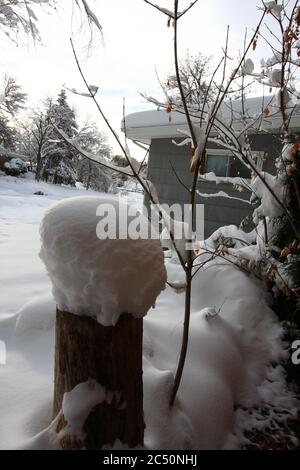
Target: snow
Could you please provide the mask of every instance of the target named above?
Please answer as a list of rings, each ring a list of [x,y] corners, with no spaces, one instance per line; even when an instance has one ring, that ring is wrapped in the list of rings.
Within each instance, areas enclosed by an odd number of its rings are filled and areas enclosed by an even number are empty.
[[[241,428],[248,431],[255,429],[262,431],[266,434],[271,433],[273,438],[280,442],[281,434],[278,432],[280,424],[285,422],[287,415],[297,420],[297,400],[291,396],[288,401],[286,400],[287,392],[287,388],[284,379],[285,374],[282,366],[268,368],[265,379],[257,388],[258,393],[264,404],[264,411],[263,415],[258,409],[239,408],[236,413],[236,422],[237,428]],[[251,443],[249,439],[239,431],[237,433],[238,441],[247,444]],[[295,436],[290,435],[290,440],[295,442]],[[279,435],[276,437],[276,430]]]
[[[198,191],[196,191],[199,196],[206,198],[220,198],[220,197],[229,199],[236,200],[243,203],[250,204],[251,204],[250,201],[232,196],[228,195],[226,192],[222,191],[220,191],[216,193],[204,193],[197,190]]]
[[[276,95],[276,100],[278,108],[284,107],[285,108],[287,107],[288,103],[292,100],[292,96],[286,88],[284,86],[284,88],[279,90]],[[291,107],[290,111],[292,111],[293,108]]]
[[[268,13],[271,13],[276,18],[280,20],[282,19],[283,4],[278,4],[277,1],[268,1],[270,2],[265,2],[264,5],[267,9]]]
[[[28,157],[24,156],[25,155],[20,155],[17,153],[13,151],[8,149],[1,146],[0,147],[0,155],[2,155],[8,158],[15,159],[28,160]]]
[[[115,198],[85,196],[61,201],[51,206],[45,214],[40,227],[42,245],[40,256],[44,262],[53,285],[53,295],[60,309],[80,315],[87,315],[96,318],[98,322],[105,326],[115,325],[122,313],[130,313],[137,318],[145,316],[155,301],[159,293],[164,289],[166,277],[163,259],[163,252],[158,238],[122,239],[121,231],[124,217],[128,218],[128,227],[134,222],[135,216],[130,215],[128,206]],[[99,239],[98,225],[107,220],[106,211],[112,209],[116,216],[116,239]],[[150,228],[147,218],[141,215],[141,223],[147,236]]]
[[[265,61],[267,67],[271,67],[275,65],[280,64],[282,61],[282,53],[281,53],[278,51],[274,51],[274,55],[267,59],[266,63]]]
[[[258,208],[256,208],[253,214],[253,219],[255,223],[258,223],[260,217],[264,216],[271,218],[279,217],[284,212],[283,207],[281,207],[273,196],[268,188],[258,176],[251,182],[251,187],[255,195],[259,198],[261,203]],[[280,201],[284,204],[287,196],[286,186],[283,183],[281,179],[277,176],[272,175],[264,171],[263,176],[266,182],[276,195]]]
[[[62,412],[64,417],[67,422],[67,425],[63,432],[69,435],[75,436],[79,439],[83,439],[85,435],[83,428],[85,421],[93,408],[97,405],[102,403],[107,400],[107,393],[104,387],[99,384],[93,379],[89,379],[87,382],[81,383],[74,387],[71,391],[64,394],[62,406]]]
[[[217,244],[220,243],[226,239],[230,239],[234,241],[235,247],[242,248],[246,245],[250,245],[252,243],[256,241],[256,236],[255,231],[248,233],[243,232],[243,231],[234,225],[228,225],[230,226],[221,227],[214,232],[211,236],[202,242],[199,243],[199,246],[204,248],[206,247],[210,249],[215,249]]]
[[[31,330],[36,330],[47,331],[54,327],[55,323],[55,317],[56,307],[52,295],[46,294],[47,295],[38,296],[24,304],[24,305],[17,313],[16,326],[15,330],[17,334],[22,334]],[[41,311],[43,311],[44,315],[41,315]]]
[[[95,85],[89,85],[89,89],[94,95],[95,96],[98,91],[99,87]]]
[[[254,65],[253,61],[250,58],[245,61],[245,65],[243,66],[241,71],[242,73],[242,75],[249,75],[253,73],[254,69]]]
[[[215,449],[223,447],[235,419],[233,408],[235,403],[253,404],[260,400],[256,385],[264,379],[270,361],[276,361],[284,354],[279,341],[281,330],[267,304],[258,284],[224,261],[219,260],[209,263],[205,270],[196,276],[193,288],[192,311],[188,356],[177,404],[179,409],[169,411],[168,404],[169,391],[172,385],[172,366],[181,338],[182,311],[185,296],[176,294],[169,288],[158,299],[156,311],[145,319],[144,375],[145,391],[145,418],[151,428],[155,428],[155,434],[146,431],[146,446],[153,448],[181,448],[183,441],[187,448]],[[169,281],[177,280],[183,277],[181,269],[175,262],[167,262],[168,276]],[[220,314],[207,318],[208,313],[217,312],[221,307]],[[156,414],[153,409],[153,402],[160,408]],[[234,294],[229,286],[235,286]],[[167,434],[164,429],[170,430]]]
[[[122,401],[120,392],[112,391],[107,390],[94,379],[89,378],[86,382],[81,383],[75,386],[71,391],[64,394],[63,399],[61,412],[68,425],[59,433],[59,439],[63,435],[67,435],[74,436],[81,440],[85,439],[84,424],[91,411],[95,406],[104,402],[111,404],[113,400],[115,400],[115,404],[119,409],[123,409],[127,405]]]
[[[126,130],[136,128],[162,126],[170,126],[168,115],[163,109],[161,110],[153,110],[133,113],[128,115],[125,117],[126,123]],[[242,113],[243,107],[242,100],[224,101],[219,109],[223,119],[224,120],[232,118],[232,112],[235,119],[239,119]],[[245,105],[246,107],[247,115],[254,116],[261,113],[265,102],[272,103],[273,101],[273,97],[261,97],[253,97],[247,98]],[[172,119],[171,126],[178,126],[187,122],[184,114],[172,110]],[[191,120],[195,120],[195,125],[197,125],[199,119],[193,119]],[[278,61],[278,58],[274,58]]]
[[[269,80],[268,85],[272,87],[274,86],[276,87],[281,86],[282,77],[282,73],[281,69],[273,69],[268,72]]]
[[[189,240],[193,240],[193,233],[190,232],[188,222],[182,222],[171,217],[170,212],[166,206],[162,204],[158,206],[159,209],[162,215],[162,224],[163,228],[160,237],[161,243],[164,248],[171,250],[173,256],[177,257],[177,252],[179,253],[184,263],[186,263],[188,258],[187,249],[187,245],[189,244]],[[199,215],[199,209],[197,214],[198,218],[198,222],[199,228],[204,217],[203,210]],[[171,238],[171,232],[175,242],[176,250],[173,242]],[[189,212],[185,217],[189,217]],[[202,216],[202,219],[199,217]]]
[[[124,174],[128,176],[134,176],[130,168],[117,166],[113,164],[105,158],[100,156],[101,155],[96,155],[83,149],[78,143],[78,139],[71,138],[61,129],[55,125],[53,125],[56,131],[60,134],[64,141],[70,144],[79,154],[83,156],[89,160],[97,163],[101,163],[102,166],[111,170],[114,170],[120,173]]]
[[[225,183],[229,183],[240,186],[244,187],[249,188],[249,184],[247,183],[247,179],[239,177],[226,177],[216,176],[214,172],[209,172],[200,176],[199,179],[209,181],[211,181],[217,184]]]
[[[194,133],[196,137],[197,145],[196,150],[195,148],[194,153],[191,164],[191,171],[195,171],[195,169],[199,160],[202,156],[204,152],[206,143],[207,142],[206,135],[203,130],[203,129],[199,127],[193,126],[194,130]]]
[[[285,143],[282,150],[282,154],[281,157],[284,162],[292,161],[294,156],[293,151],[294,145],[289,143]]]
[[[18,173],[26,172],[27,170],[27,166],[23,159],[19,158],[12,158],[7,162],[4,163],[4,167],[8,170],[17,172]]]
[[[250,97],[243,103],[241,99],[235,100],[227,100],[222,103],[217,114],[217,119],[213,128],[210,134],[210,142],[213,135],[218,135],[220,130],[226,135],[226,126],[237,130],[241,136],[242,133],[255,134],[262,130],[262,120],[264,128],[272,132],[282,129],[282,115],[280,111],[280,104],[278,100],[278,95],[270,95],[255,97]],[[155,98],[147,97],[147,101],[155,105],[157,109],[147,111],[137,112],[130,114],[125,117],[127,138],[134,141],[138,141],[150,144],[152,139],[165,138],[175,138],[180,139],[181,134],[189,135],[187,121],[184,113],[173,110],[171,114],[167,113],[165,109],[159,109],[160,104]],[[299,107],[286,89],[284,96],[285,103],[288,104],[287,110],[290,114],[290,128],[299,128]],[[264,67],[268,68],[279,63],[281,59],[276,52],[275,55],[268,59],[264,65]],[[200,124],[200,114],[194,111],[191,115],[191,120],[196,126]],[[206,108],[204,114],[204,118],[208,121],[213,108]],[[268,107],[271,112],[267,119],[262,119],[263,115],[263,111]],[[245,117],[248,121],[247,126],[243,131]],[[121,127],[124,132],[124,122],[121,122]],[[268,84],[269,77],[265,82],[261,81],[261,83]],[[185,140],[179,144],[185,144],[189,141]],[[263,71],[266,76],[268,75],[267,71]]]
[[[237,448],[246,442],[245,432],[260,424],[263,430],[271,424],[274,406],[287,411],[280,419],[295,416],[299,402],[287,388],[282,368],[273,366],[288,355],[280,338],[283,331],[268,304],[268,297],[261,282],[242,272],[226,260],[216,259],[211,261],[195,276],[192,291],[191,325],[187,361],[177,399],[171,410],[168,403],[182,338],[184,296],[168,286],[158,297],[155,308],[144,318],[143,379],[144,383],[145,449],[208,449]],[[44,211],[55,201],[85,194],[100,196],[95,193],[43,183],[36,183],[29,177],[20,179],[0,176],[0,255],[1,259],[0,338],[7,345],[7,365],[0,367],[0,449],[57,449],[56,421],[52,421],[54,349],[54,324],[55,303],[51,295],[51,286],[44,267],[38,256],[40,248],[38,227]],[[168,281],[178,286],[184,286],[185,278],[183,270],[174,257],[166,260]],[[76,410],[68,407],[78,392],[79,396],[86,385],[82,384],[65,398],[66,413],[71,412],[70,423]],[[268,407],[271,415],[262,421],[252,407]],[[243,235],[237,228],[228,228],[226,234],[241,239]],[[101,399],[100,384],[95,384],[95,401]],[[245,241],[251,244],[255,239],[255,234],[247,234]],[[242,243],[236,246],[236,250],[250,249]],[[142,198],[137,193],[134,203],[140,205]],[[84,395],[89,399],[94,395],[93,391]],[[40,190],[46,195],[33,195]],[[80,419],[82,409],[76,407]],[[203,252],[200,260],[209,256]]]

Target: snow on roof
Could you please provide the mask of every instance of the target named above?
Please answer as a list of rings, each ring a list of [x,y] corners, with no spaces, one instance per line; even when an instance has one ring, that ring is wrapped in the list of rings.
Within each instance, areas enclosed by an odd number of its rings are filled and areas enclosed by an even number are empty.
[[[167,113],[164,109],[156,110],[138,112],[127,115],[125,119],[126,132],[129,139],[150,143],[151,139],[158,138],[179,137],[182,130],[187,130],[187,123],[186,116],[182,113],[174,111]],[[269,106],[271,113],[277,114],[266,119],[266,129],[275,131],[281,128],[282,122],[281,116],[276,105],[276,96],[270,96],[268,97],[259,97],[247,98],[244,103],[246,116],[253,117],[262,113],[263,109]],[[241,114],[243,109],[242,100],[224,101],[220,108],[220,117],[224,121],[233,118],[238,129]],[[298,107],[292,116],[291,127],[300,127],[300,114]],[[193,118],[194,121],[197,122],[197,118]],[[122,122],[122,130],[124,130],[124,126]]]

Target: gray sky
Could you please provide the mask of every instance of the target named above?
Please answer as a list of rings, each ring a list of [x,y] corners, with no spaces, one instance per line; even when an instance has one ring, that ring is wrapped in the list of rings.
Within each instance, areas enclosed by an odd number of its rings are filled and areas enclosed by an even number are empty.
[[[104,31],[104,45],[99,38],[91,52],[92,56],[87,58],[86,50],[82,47],[87,35],[78,32],[78,20],[72,16],[72,0],[60,0],[57,13],[48,14],[43,10],[37,10],[42,38],[42,44],[33,45],[29,40],[22,38],[18,47],[1,38],[0,45],[1,49],[0,62],[1,72],[13,75],[29,94],[30,102],[33,106],[47,95],[56,95],[63,84],[83,91],[84,89],[72,55],[69,39],[72,32],[77,46],[82,66],[86,73],[89,83],[101,86],[99,96],[104,109],[113,125],[119,131],[122,116],[123,96],[126,96],[126,112],[129,113],[152,108],[139,95],[139,90],[158,97],[160,93],[155,74],[155,65],[162,79],[172,68],[172,47],[173,29],[167,27],[167,17],[140,0],[89,0],[90,5],[98,17]],[[212,55],[215,62],[221,57],[227,25],[230,25],[230,56],[236,58],[242,46],[246,26],[250,34],[257,23],[260,13],[256,7],[261,4],[259,0],[199,0],[199,2],[181,22],[179,31],[180,47],[180,54],[184,55],[187,49],[192,53],[200,51],[206,55]],[[97,122],[100,129],[106,129],[92,104],[87,99],[69,94],[69,100],[76,108],[82,120],[89,114]],[[170,9],[173,2],[169,0],[154,0],[162,6]],[[191,1],[182,0],[181,4],[186,7]],[[261,58],[256,51],[253,55],[254,60]],[[232,61],[233,68],[237,61]]]

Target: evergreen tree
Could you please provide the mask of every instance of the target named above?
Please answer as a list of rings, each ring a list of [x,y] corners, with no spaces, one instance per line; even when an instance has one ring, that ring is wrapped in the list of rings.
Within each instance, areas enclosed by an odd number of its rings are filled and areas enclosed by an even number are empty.
[[[44,128],[50,124],[51,131],[47,138],[47,144],[43,156],[43,167],[41,173],[42,179],[48,180],[56,184],[68,184],[75,185],[76,179],[75,162],[77,154],[73,147],[68,144],[55,129],[52,124],[54,124],[68,135],[69,138],[74,139],[78,136],[78,128],[74,111],[68,104],[65,91],[61,90],[57,100],[53,105],[49,102],[45,115]]]

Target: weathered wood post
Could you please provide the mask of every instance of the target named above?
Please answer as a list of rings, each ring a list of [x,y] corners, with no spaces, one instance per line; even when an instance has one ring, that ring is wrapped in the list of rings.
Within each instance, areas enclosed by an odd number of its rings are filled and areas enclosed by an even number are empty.
[[[104,445],[112,445],[117,439],[131,447],[143,444],[144,428],[143,407],[142,360],[142,343],[143,317],[151,307],[165,284],[165,272],[162,250],[158,239],[149,238],[151,231],[148,220],[140,214],[139,237],[129,232],[131,221],[137,229],[136,218],[128,215],[128,206],[113,198],[81,197],[64,200],[52,206],[45,215],[40,228],[42,247],[40,255],[45,264],[53,286],[53,293],[57,303],[55,361],[55,377],[53,415],[61,414],[57,429],[60,434],[62,448],[67,449],[99,449]],[[124,239],[124,227],[127,232],[128,238]],[[105,239],[104,226],[109,237]]]

